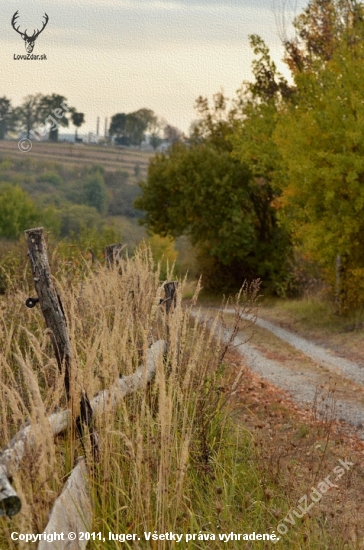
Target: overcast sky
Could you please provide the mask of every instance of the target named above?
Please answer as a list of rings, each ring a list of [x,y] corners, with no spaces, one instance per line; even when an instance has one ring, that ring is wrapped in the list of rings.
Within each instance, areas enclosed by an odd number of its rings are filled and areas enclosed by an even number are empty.
[[[118,112],[128,112],[144,107],[151,108],[170,123],[186,131],[195,117],[194,102],[199,95],[210,96],[221,89],[231,98],[244,80],[249,79],[252,57],[248,41],[249,34],[257,33],[265,39],[278,66],[283,70],[281,41],[279,35],[282,28],[282,15],[286,20],[287,33],[291,33],[288,25],[307,3],[302,0],[8,0],[2,3],[0,15],[2,56],[1,65],[0,96],[7,95],[16,106],[28,94],[43,93],[58,93],[66,96],[70,104],[85,113],[86,123],[80,131],[96,131],[96,118],[100,115],[102,131],[104,126],[104,119]],[[44,12],[48,14],[50,22],[36,41],[33,54],[47,54],[47,61],[33,61],[13,60],[14,54],[26,54],[24,42],[11,26],[12,15],[19,10],[18,26],[30,34],[41,27]]]

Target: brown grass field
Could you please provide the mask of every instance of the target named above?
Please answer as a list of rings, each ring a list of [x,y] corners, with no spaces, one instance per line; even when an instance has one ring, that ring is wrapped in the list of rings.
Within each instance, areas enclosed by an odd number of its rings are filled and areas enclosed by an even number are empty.
[[[81,144],[82,145],[62,142],[58,143],[42,142],[33,142],[31,151],[26,153],[19,150],[17,140],[11,141],[6,141],[2,140],[0,143],[0,154],[4,154],[10,157],[24,157],[24,155],[30,156],[36,160],[57,162],[77,165],[94,164],[100,164],[107,170],[123,170],[129,172],[133,176],[135,167],[138,164],[140,168],[140,179],[145,177],[150,157],[154,155],[151,152],[141,151],[134,149],[122,149],[117,147]]]

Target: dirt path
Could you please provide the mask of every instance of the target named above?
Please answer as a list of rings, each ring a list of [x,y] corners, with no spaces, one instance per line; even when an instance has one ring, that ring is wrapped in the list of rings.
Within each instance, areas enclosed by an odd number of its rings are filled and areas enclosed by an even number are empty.
[[[332,350],[328,350],[305,339],[264,319],[258,318],[256,325],[269,331],[292,346],[323,366],[327,367],[331,371],[343,375],[350,380],[357,384],[364,385],[364,367],[361,365],[342,357],[338,357]]]
[[[354,427],[356,435],[364,441],[364,370],[363,366],[336,355],[333,351],[315,344],[306,339],[263,319],[257,318],[253,336],[247,344],[247,334],[240,332],[233,342],[247,367],[264,379],[287,392],[298,405],[303,406],[312,405],[319,390],[329,391],[335,388],[335,402],[330,404],[327,399],[315,403],[323,417],[327,412],[327,407],[333,407],[333,415],[337,420],[344,421]],[[226,309],[226,317],[227,327],[232,323],[233,309]],[[229,338],[229,327],[225,332],[224,338]]]

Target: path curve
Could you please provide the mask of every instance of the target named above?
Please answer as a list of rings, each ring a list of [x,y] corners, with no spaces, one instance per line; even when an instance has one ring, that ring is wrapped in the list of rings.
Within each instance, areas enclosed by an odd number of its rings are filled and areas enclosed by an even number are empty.
[[[364,386],[364,368],[358,364],[344,358],[339,357],[332,352],[310,341],[276,325],[271,322],[265,320],[258,317],[255,324],[260,327],[265,329],[271,332],[275,335],[318,363],[339,375],[343,375],[348,379],[357,384]],[[228,307],[224,312],[233,314],[235,310]],[[247,320],[250,318],[245,316]]]
[[[311,371],[302,372],[288,368],[278,361],[267,358],[251,344],[244,339],[244,332],[240,332],[236,337],[233,343],[249,369],[268,381],[284,390],[291,395],[294,401],[301,405],[310,405],[314,403],[318,388],[322,383],[322,378],[317,374]],[[364,387],[364,369],[358,364],[343,358],[339,357],[332,352],[272,323],[258,317],[254,323],[258,326],[269,331],[317,363],[339,376],[344,377],[359,385]],[[357,436],[364,440],[364,406],[356,401],[348,399],[336,399],[333,414],[334,418],[354,426]],[[316,401],[318,413],[326,417],[327,407],[333,406],[325,399]],[[215,325],[217,332],[222,331],[224,341],[228,339],[231,333],[229,329],[223,329],[220,322]],[[193,316],[201,321],[206,318],[206,310],[198,312],[193,312]],[[223,313],[234,314],[236,310],[228,308]],[[251,316],[244,316],[247,320],[251,320]]]

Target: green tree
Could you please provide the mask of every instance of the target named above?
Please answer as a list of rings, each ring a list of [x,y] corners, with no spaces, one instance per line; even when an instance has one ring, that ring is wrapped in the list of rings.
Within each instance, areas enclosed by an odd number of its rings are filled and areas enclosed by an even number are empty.
[[[135,112],[127,114],[126,119],[126,135],[128,139],[129,144],[132,145],[140,146],[140,145],[144,138],[145,132],[147,128],[147,122],[143,116],[139,116],[138,112]]]
[[[277,70],[275,63],[271,59],[269,49],[262,39],[255,34],[250,37],[250,44],[256,57],[252,64],[252,71],[255,79],[251,82],[245,82],[238,92],[238,97],[236,101],[236,119],[233,131],[228,138],[232,146],[232,156],[248,166],[253,179],[257,184],[265,186],[269,191],[271,205],[276,204],[277,193],[272,184],[275,174],[280,168],[281,157],[273,136],[281,108],[288,102],[294,103],[296,90],[289,86],[287,82]]]
[[[72,122],[76,129],[75,132],[75,142],[79,141],[78,140],[77,129],[82,126],[85,122],[85,118],[84,113],[82,113],[74,111],[71,115]]]
[[[103,175],[98,171],[88,177],[84,186],[85,200],[87,205],[95,208],[100,214],[104,214],[106,212],[108,201],[108,194]]]
[[[21,235],[23,231],[32,227],[39,221],[39,215],[33,202],[27,193],[22,190],[19,186],[6,183],[0,184],[0,237],[10,239],[16,239]]]
[[[155,127],[159,128],[158,119],[151,109],[143,108],[131,113],[118,113],[112,117],[109,132],[110,136],[115,136],[116,143],[123,145],[135,145],[139,146],[143,140],[146,132],[155,133]]]
[[[50,141],[58,142],[59,126],[65,127],[69,127],[69,115],[76,111],[74,108],[68,107],[66,97],[54,93],[50,95],[41,96],[39,100],[39,115],[46,127],[48,126],[49,130],[49,137]]]
[[[9,99],[4,96],[0,98],[0,140],[4,139],[9,128],[9,122],[12,110],[11,103]]]
[[[364,54],[364,39],[348,44],[345,39],[337,46],[330,59],[316,72],[304,72],[296,74],[297,95],[298,99],[295,105],[287,105],[281,111],[274,139],[282,159],[282,168],[276,178],[275,184],[282,194],[279,200],[287,224],[293,232],[296,243],[325,269],[329,282],[335,279],[335,266],[339,257],[342,268],[342,291],[348,303],[364,303],[364,258],[362,252],[364,236],[364,145],[362,137],[364,132],[364,107],[361,91],[364,85],[364,69],[362,61]]]
[[[143,223],[154,233],[175,238],[183,234],[188,235],[192,243],[200,247],[202,264],[212,286],[240,286],[245,278],[260,277],[271,282],[280,279],[286,253],[287,239],[276,223],[275,209],[271,207],[272,197],[271,187],[254,179],[247,165],[231,157],[231,146],[228,138],[234,129],[228,114],[224,120],[225,100],[221,94],[216,94],[214,109],[209,109],[207,101],[200,97],[198,103],[202,120],[189,144],[175,143],[166,154],[157,154],[150,162],[147,181],[140,183],[143,195],[135,201],[135,206],[146,212]]]
[[[109,130],[109,135],[115,137],[118,144],[123,145],[129,145],[129,142],[126,131],[126,123],[127,117],[126,113],[118,113],[112,116],[110,125]]]
[[[41,94],[34,95],[29,95],[23,100],[22,104],[14,109],[13,113],[13,117],[16,129],[26,131],[27,137],[29,140],[30,136],[30,131],[34,130],[40,123],[44,122],[40,108]]]
[[[66,237],[73,236],[77,237],[82,233],[91,230],[100,231],[102,226],[102,218],[95,208],[89,206],[76,204],[69,204],[57,209],[54,213],[54,218],[57,220],[55,224],[59,227],[60,237]]]

